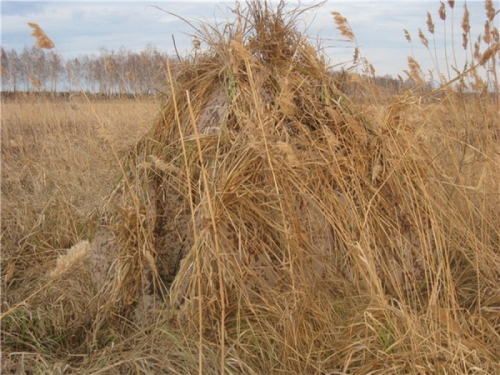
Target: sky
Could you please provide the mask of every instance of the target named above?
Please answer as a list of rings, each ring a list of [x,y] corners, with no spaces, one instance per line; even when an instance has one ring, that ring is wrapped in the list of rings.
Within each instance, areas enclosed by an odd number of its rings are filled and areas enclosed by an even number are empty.
[[[234,6],[235,2],[209,1],[155,1],[149,0],[119,1],[5,1],[1,0],[1,44],[3,48],[21,50],[25,46],[31,47],[34,42],[28,22],[37,23],[55,43],[58,52],[67,60],[85,54],[98,54],[101,47],[116,51],[122,47],[128,50],[141,51],[149,45],[173,55],[174,51],[173,37],[181,56],[192,51],[192,36],[196,32],[189,23],[197,27],[203,22],[222,25],[230,19],[232,14],[229,9]],[[414,1],[402,0],[370,1],[328,0],[322,4],[304,0],[299,3],[295,1],[287,2],[305,8],[315,4],[319,5],[304,12],[298,25],[300,31],[307,35],[313,45],[320,45],[328,57],[332,66],[349,68],[355,45],[344,41],[336,29],[331,12],[338,11],[349,21],[363,57],[367,58],[374,67],[377,75],[404,75],[402,70],[407,69],[407,57],[414,55],[424,68],[430,68],[434,65],[430,54],[418,40],[418,28],[422,29],[429,39],[434,54],[431,35],[427,32],[426,19],[429,10],[436,25],[435,39],[438,61],[445,61],[444,37],[445,33],[448,46],[446,50],[451,59],[452,18],[458,69],[462,69],[466,58],[462,49],[461,23],[465,1],[456,1],[453,13],[447,4],[446,28],[438,16],[439,0]],[[471,18],[472,35],[477,35],[483,31],[485,17],[484,2],[476,0],[469,0],[467,4]],[[403,29],[409,30],[414,44],[406,42]],[[494,1],[495,9],[499,9],[499,1]]]

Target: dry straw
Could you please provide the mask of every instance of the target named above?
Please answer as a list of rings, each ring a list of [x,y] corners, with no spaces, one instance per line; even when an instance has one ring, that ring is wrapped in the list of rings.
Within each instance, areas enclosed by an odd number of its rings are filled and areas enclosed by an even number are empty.
[[[452,199],[458,187],[449,183],[418,130],[409,125],[406,112],[420,104],[410,93],[398,97],[382,110],[381,121],[371,121],[338,86],[323,58],[295,28],[298,12],[287,13],[282,2],[275,10],[265,2],[251,2],[245,10],[236,10],[236,20],[221,29],[204,25],[195,37],[208,48],[176,66],[179,72],[174,82],[169,68],[170,87],[159,117],[149,132],[124,159],[125,173],[123,181],[110,198],[105,228],[115,240],[108,277],[99,297],[107,304],[100,311],[110,323],[120,316],[137,322],[137,308],[150,312],[149,321],[166,332],[178,332],[179,347],[194,357],[189,372],[240,372],[329,373],[337,371],[363,373],[383,367],[394,372],[420,372],[438,362],[449,373],[457,369],[454,358],[463,358],[464,367],[480,364],[473,339],[475,326],[467,320],[466,306],[478,306],[479,301],[468,297],[477,279],[492,289],[498,272],[485,266],[494,260],[495,231],[472,208],[464,214]],[[334,22],[344,38],[355,40],[345,18],[333,12]],[[423,77],[416,59],[408,59],[411,79],[421,83]],[[460,326],[469,341],[457,341],[452,327]],[[494,368],[497,355],[481,351],[484,360]],[[483,224],[480,238],[469,221],[476,219]],[[498,299],[481,301],[492,307]],[[396,371],[398,358],[407,359]],[[203,133],[209,127],[217,128],[218,132]]]
[[[325,59],[296,28],[303,10],[256,1],[235,10],[235,21],[219,26],[201,25],[195,38],[205,47],[174,66],[167,65],[168,83],[160,113],[145,136],[127,152],[117,169],[123,167],[122,178],[93,222],[100,225],[92,245],[92,262],[87,262],[88,244],[82,241],[59,257],[53,270],[46,271],[46,265],[55,263],[42,243],[56,232],[63,244],[78,225],[64,210],[43,206],[43,212],[60,221],[44,222],[45,237],[30,233],[5,276],[13,291],[6,301],[16,301],[2,320],[2,349],[7,348],[5,359],[22,358],[21,369],[28,368],[28,358],[39,358],[34,372],[57,373],[46,364],[66,360],[74,373],[294,374],[369,373],[500,373],[498,322],[500,263],[498,192],[498,116],[493,116],[486,90],[482,90],[476,106],[473,95],[416,96],[412,90],[391,97],[386,104],[377,103],[375,95],[369,103],[359,103],[329,69]],[[409,59],[409,74],[415,82],[423,79],[417,59]],[[478,61],[493,59],[498,48],[493,46],[477,56]],[[75,175],[68,185],[74,189],[83,179]],[[331,26],[348,26],[342,15]],[[454,91],[461,76],[448,84]],[[362,76],[353,77],[365,91]],[[344,27],[343,37],[354,38]],[[29,258],[36,251],[36,262]]]

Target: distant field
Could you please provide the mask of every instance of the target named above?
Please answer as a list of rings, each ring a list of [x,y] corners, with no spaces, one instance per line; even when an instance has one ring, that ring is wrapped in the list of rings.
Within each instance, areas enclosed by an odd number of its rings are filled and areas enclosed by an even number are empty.
[[[83,235],[82,229],[88,221],[85,217],[101,204],[100,200],[106,196],[120,175],[118,159],[136,142],[152,124],[158,112],[158,103],[153,99],[141,100],[123,99],[86,101],[82,95],[75,99],[63,98],[52,99],[33,95],[28,97],[19,95],[15,100],[8,99],[2,103],[1,147],[2,151],[2,241],[12,240],[3,243],[3,261],[19,252],[11,247],[29,245],[33,241],[37,244],[43,243],[47,251],[53,247],[64,246]],[[49,229],[52,220],[63,226],[61,236],[54,233],[55,228]],[[48,236],[42,240],[35,237],[46,230]]]

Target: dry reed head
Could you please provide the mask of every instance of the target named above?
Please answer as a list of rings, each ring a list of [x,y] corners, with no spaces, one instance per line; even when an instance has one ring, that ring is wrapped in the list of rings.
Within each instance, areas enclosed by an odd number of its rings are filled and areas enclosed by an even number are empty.
[[[495,43],[499,43],[500,41],[500,34],[498,28],[494,27],[492,31],[491,30],[492,36],[492,38]]]
[[[438,11],[440,19],[444,21],[446,20],[446,9],[445,5],[441,0],[439,9]]]
[[[424,82],[420,65],[413,57],[408,57],[408,62],[409,72],[410,70],[409,78],[415,81],[416,83],[421,84]]]
[[[491,37],[490,22],[488,21],[486,21],[484,25],[483,40],[486,44],[489,44],[491,41]]]
[[[359,56],[359,48],[357,47],[355,47],[353,57],[353,63],[355,66],[358,62]]]
[[[339,13],[340,12],[335,12],[330,13],[332,14],[337,28],[342,36],[346,37],[349,41],[354,41],[355,39],[354,33],[353,33],[351,28],[346,18]]]
[[[494,3],[493,0],[485,0],[485,7],[487,19],[490,22],[492,22],[496,15],[496,11],[494,7]]]
[[[411,41],[411,36],[409,32],[407,31],[409,30],[404,29],[404,32],[405,38],[407,41],[407,42],[411,43],[412,39]]]
[[[38,24],[29,22],[28,24],[33,30],[31,34],[35,39],[35,45],[37,48],[46,49],[53,49],[55,46],[53,42],[41,28]]]
[[[429,48],[429,45],[427,37],[426,37],[423,32],[419,27],[419,31],[418,33],[421,43],[427,48]]]
[[[453,9],[455,4],[455,1],[453,0],[448,0],[448,4],[451,9]]]
[[[474,44],[473,56],[475,60],[479,62],[482,58],[481,49],[481,38],[480,34],[477,38],[476,42]]]
[[[59,278],[73,270],[75,267],[79,267],[83,264],[81,263],[88,258],[90,254],[90,245],[88,241],[82,241],[69,248],[66,254],[60,255],[57,260],[56,267],[49,273],[49,277],[54,280]]]
[[[427,12],[427,22],[426,20],[428,31],[432,34],[434,34],[435,26],[435,24],[433,22],[432,17],[430,13],[431,12]]]
[[[463,39],[462,45],[465,51],[467,49],[468,41],[470,33],[470,17],[469,12],[467,6],[467,4],[464,4],[464,12],[461,25],[463,31],[462,35],[462,39]]]
[[[495,56],[498,51],[500,51],[500,43],[496,43],[487,49],[482,55],[479,61],[480,66],[481,65],[484,65],[491,59]]]

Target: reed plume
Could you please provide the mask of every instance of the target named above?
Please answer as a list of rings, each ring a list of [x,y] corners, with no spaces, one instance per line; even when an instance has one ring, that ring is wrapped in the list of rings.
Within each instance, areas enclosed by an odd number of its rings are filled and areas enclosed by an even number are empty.
[[[468,9],[466,4],[464,4],[464,13],[461,26],[462,26],[463,34],[462,32],[463,41],[462,45],[465,51],[467,48],[468,40],[468,36],[470,32],[470,18]]]
[[[440,19],[444,21],[446,20],[446,11],[445,4],[442,2],[440,2],[440,6],[438,11]]]
[[[489,44],[491,40],[491,36],[490,23],[489,21],[486,21],[484,27],[484,32],[483,39],[486,44]]]
[[[35,47],[43,49],[53,49],[55,46],[53,42],[42,29],[38,24],[29,22],[28,24],[33,30],[31,34],[31,36],[35,37]]]
[[[485,5],[486,15],[489,22],[492,22],[496,14],[496,12],[492,0],[486,0],[485,3]]]
[[[500,51],[500,43],[497,43],[487,49],[486,50],[482,55],[479,62],[480,65],[485,65],[487,61],[489,61],[496,53]]]
[[[335,12],[330,13],[333,15],[334,20],[341,35],[345,37],[350,41],[354,41],[355,37],[349,24],[346,18],[339,13],[334,11]]]
[[[69,249],[68,249],[66,254],[60,256],[57,260],[56,267],[49,273],[49,277],[54,280],[58,279],[76,266],[80,264],[90,255],[90,245],[88,241],[81,241]]]
[[[435,26],[432,19],[430,12],[427,12],[427,19],[426,24],[427,22],[428,31],[432,34],[434,34]]]
[[[419,37],[421,41],[422,44],[427,48],[428,48],[428,40],[420,28],[419,29]]]
[[[405,38],[407,41],[407,42],[411,43],[412,41],[410,33],[409,34],[408,30],[404,29],[404,32]]]

